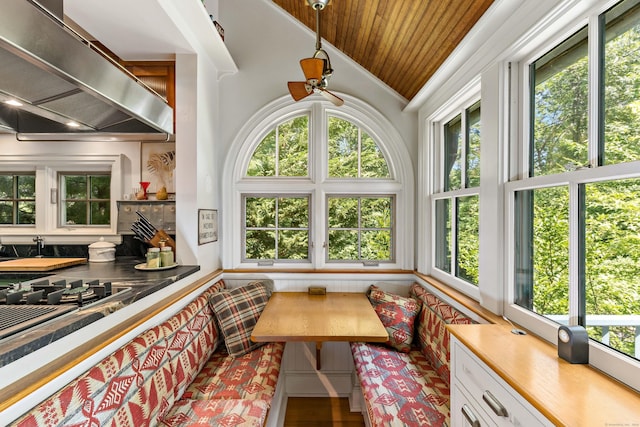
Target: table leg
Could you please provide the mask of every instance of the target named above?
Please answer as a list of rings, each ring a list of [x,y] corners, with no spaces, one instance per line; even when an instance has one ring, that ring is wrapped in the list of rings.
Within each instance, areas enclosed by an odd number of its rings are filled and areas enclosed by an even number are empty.
[[[316,342],[316,368],[318,371],[321,370],[321,354],[322,342]]]

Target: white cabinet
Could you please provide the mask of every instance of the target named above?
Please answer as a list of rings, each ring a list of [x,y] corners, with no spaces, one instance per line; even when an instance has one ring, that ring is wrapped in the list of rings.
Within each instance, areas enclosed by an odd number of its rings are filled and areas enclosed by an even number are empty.
[[[483,362],[471,351],[452,335],[451,346],[451,425],[456,426],[471,426],[475,427],[488,426],[524,426],[528,427],[543,426],[554,426],[545,417]],[[521,369],[529,369],[526,365]]]

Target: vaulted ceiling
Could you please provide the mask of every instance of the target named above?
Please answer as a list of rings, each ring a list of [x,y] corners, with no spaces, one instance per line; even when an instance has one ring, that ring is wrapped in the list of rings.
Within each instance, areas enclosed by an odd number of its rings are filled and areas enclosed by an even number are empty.
[[[322,39],[337,48],[408,100],[412,99],[426,83],[490,6],[494,0],[332,0],[320,13]],[[272,0],[278,5],[313,31],[316,32],[316,11],[304,0]]]

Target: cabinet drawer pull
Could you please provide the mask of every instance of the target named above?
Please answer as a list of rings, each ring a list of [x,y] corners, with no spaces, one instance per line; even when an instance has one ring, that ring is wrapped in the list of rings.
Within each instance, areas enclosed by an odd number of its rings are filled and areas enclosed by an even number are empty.
[[[504,406],[486,389],[482,396],[483,400],[488,404],[495,414],[501,417],[508,417],[508,412]]]
[[[472,427],[481,427],[481,425],[478,419],[470,408],[465,404],[462,405],[461,411],[463,415],[471,426]]]

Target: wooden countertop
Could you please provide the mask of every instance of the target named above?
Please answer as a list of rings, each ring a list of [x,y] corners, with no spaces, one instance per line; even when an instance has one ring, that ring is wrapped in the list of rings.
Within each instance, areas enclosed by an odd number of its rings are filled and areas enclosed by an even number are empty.
[[[586,426],[640,426],[640,394],[626,386],[588,365],[571,364],[558,357],[556,347],[532,335],[519,336],[510,333],[511,326],[477,324],[479,325],[447,325],[448,330],[465,345],[531,404],[556,425],[581,427]]]
[[[251,337],[252,341],[306,341],[310,342],[337,341],[364,341],[383,342],[388,340],[388,334],[364,293],[329,292],[325,295],[310,295],[304,292],[276,292],[273,293],[253,330]]]

